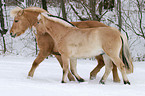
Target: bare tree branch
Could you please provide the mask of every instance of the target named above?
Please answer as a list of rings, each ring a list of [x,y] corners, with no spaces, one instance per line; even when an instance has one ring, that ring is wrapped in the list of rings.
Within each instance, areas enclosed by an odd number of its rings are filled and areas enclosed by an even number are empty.
[[[143,2],[140,3],[139,0],[135,0],[138,2],[134,4],[136,4],[137,5],[138,11],[139,26],[138,28],[134,25],[133,20],[130,15],[129,17],[124,11],[123,13],[126,17],[127,19],[127,21],[123,15],[122,18],[129,29],[130,28],[133,32],[134,33],[138,36],[143,37],[145,40],[145,33],[143,32],[142,23],[143,25],[142,20],[142,7],[141,9],[142,6],[141,5]],[[136,20],[135,22],[137,22]],[[128,21],[129,21],[129,22],[128,23]]]
[[[88,16],[89,16],[89,20],[91,20],[90,12],[89,13],[87,9],[88,8],[85,3],[80,2],[81,4],[83,6],[87,13]],[[87,8],[86,8],[87,7]]]
[[[75,9],[71,3],[69,3],[69,4],[74,12],[79,18],[81,21],[85,21],[84,20]]]
[[[137,6],[139,10],[138,14],[139,14],[138,18],[139,17],[140,26],[139,24],[140,30],[140,32],[145,38],[144,33],[142,27],[142,7],[141,9],[142,6],[141,5],[143,2],[143,0],[142,1],[140,4],[139,1],[140,0],[137,0]]]
[[[17,6],[21,7],[22,9],[26,8],[20,1],[16,0],[15,0],[18,4]]]
[[[102,15],[101,14],[100,21],[101,19],[108,11],[109,10],[105,11]]]

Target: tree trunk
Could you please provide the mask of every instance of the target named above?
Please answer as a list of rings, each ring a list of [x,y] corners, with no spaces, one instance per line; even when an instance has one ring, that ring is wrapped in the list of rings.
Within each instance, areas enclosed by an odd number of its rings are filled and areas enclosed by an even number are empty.
[[[118,20],[119,30],[121,33],[122,24],[121,11],[121,0],[117,0],[117,4],[118,16]]]
[[[96,15],[95,11],[96,13],[96,0],[90,0],[90,10],[92,17],[93,20],[97,20]]]
[[[3,35],[6,34],[7,31],[4,27],[4,23],[3,10],[2,5],[3,7],[2,0],[0,0],[0,26],[1,24],[0,28],[1,26],[0,31],[1,35],[3,39],[3,48],[4,46],[3,50],[4,54],[6,52],[6,48],[5,39]]]
[[[47,11],[47,5],[46,0],[42,0],[42,5],[43,9]]]
[[[61,5],[62,11],[62,15],[64,19],[67,19],[67,16],[65,8],[65,1],[63,0],[61,0]]]

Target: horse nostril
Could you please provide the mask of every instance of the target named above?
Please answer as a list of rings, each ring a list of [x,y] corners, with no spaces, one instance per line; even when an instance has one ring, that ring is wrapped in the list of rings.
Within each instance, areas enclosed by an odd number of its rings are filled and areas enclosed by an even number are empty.
[[[12,33],[9,34],[12,36]]]
[[[13,36],[15,39],[16,35],[16,34],[13,35],[12,31],[10,34],[12,38]]]

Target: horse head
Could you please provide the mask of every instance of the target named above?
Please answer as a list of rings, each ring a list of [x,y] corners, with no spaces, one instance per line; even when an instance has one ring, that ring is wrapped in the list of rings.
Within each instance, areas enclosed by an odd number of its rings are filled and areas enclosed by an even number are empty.
[[[14,18],[13,24],[10,30],[10,35],[13,37],[20,36],[23,32],[24,34],[25,30],[29,27],[28,21],[24,16],[24,10],[18,7],[14,9],[13,9],[10,14],[12,18],[13,16]]]
[[[23,9],[19,7],[14,8],[16,9],[11,10],[11,14],[10,12],[11,17],[15,17],[14,18],[13,24],[10,30],[10,35],[13,37],[15,37],[19,36],[24,33],[27,29],[32,27],[37,21],[37,17],[40,12],[45,12],[45,10],[37,7],[30,7]]]

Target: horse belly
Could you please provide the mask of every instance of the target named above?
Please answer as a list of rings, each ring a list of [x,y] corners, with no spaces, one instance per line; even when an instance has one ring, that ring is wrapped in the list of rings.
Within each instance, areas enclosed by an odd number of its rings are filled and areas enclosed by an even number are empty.
[[[72,50],[71,52],[72,52],[71,56],[72,55],[71,57],[80,58],[87,58],[96,56],[101,54],[102,52],[103,54],[103,51],[101,47],[97,46],[92,46],[92,47],[88,45],[88,46],[83,47],[79,47],[74,50],[76,51]]]
[[[77,35],[79,34],[75,35],[73,34],[74,36],[73,37],[69,37],[68,40],[69,43],[66,45],[70,46],[66,48],[69,50],[70,57],[80,58],[84,58],[93,57],[98,55],[102,53],[103,53],[102,46],[102,44],[98,35],[98,32],[91,32],[91,33],[90,35],[90,31],[89,33],[84,33]],[[72,38],[74,39],[69,39]]]

